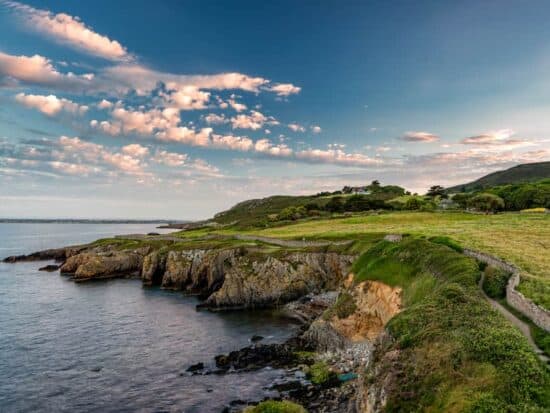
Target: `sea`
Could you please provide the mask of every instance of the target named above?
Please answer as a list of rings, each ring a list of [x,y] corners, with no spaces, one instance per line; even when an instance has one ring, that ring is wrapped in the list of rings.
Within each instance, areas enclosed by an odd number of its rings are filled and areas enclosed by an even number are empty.
[[[196,310],[197,299],[178,292],[143,287],[138,279],[119,279],[76,284],[58,273],[39,272],[38,268],[49,263],[44,261],[12,264],[0,263],[0,412],[220,412],[234,400],[258,400],[274,394],[269,388],[283,373],[269,368],[249,373],[193,375],[185,371],[191,365],[202,361],[207,367],[214,367],[214,356],[249,345],[252,335],[263,335],[265,342],[282,342],[294,333],[298,326],[271,311],[249,311],[213,312]],[[89,242],[113,235],[170,231],[157,229],[155,224],[55,223],[0,223],[0,259],[12,255],[27,254],[38,250]]]

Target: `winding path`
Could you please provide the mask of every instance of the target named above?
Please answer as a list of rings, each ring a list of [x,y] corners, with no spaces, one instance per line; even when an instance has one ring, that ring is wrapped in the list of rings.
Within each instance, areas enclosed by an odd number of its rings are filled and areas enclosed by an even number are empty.
[[[525,336],[530,345],[537,355],[542,362],[546,364],[549,369],[550,367],[550,358],[544,354],[544,353],[536,344],[532,337],[529,325],[517,317],[507,309],[498,302],[487,295],[483,289],[483,285],[485,278],[485,274],[482,274],[481,278],[479,282],[479,287],[481,291],[484,296],[489,302],[493,308],[500,312],[507,320],[519,329],[521,333]]]

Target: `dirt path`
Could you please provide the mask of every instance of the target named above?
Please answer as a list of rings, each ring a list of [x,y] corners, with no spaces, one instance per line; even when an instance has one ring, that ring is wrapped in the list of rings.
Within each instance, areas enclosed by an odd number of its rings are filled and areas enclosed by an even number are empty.
[[[484,296],[489,302],[491,306],[501,313],[507,320],[519,329],[521,333],[525,336],[528,341],[530,345],[537,355],[541,361],[547,365],[550,368],[549,364],[550,360],[544,353],[536,344],[532,337],[529,325],[517,317],[507,309],[495,300],[489,297],[485,292],[482,287],[485,279],[485,275],[483,273],[479,282],[479,287],[481,291]]]

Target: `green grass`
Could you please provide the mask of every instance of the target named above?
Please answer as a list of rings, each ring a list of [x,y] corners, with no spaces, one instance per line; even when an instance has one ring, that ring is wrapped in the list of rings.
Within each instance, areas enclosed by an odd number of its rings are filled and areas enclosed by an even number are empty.
[[[336,378],[336,374],[330,370],[329,366],[323,361],[318,361],[309,367],[307,372],[307,376],[312,383],[318,385],[323,385],[327,383]]]
[[[456,241],[460,246],[486,252],[502,258],[518,266],[522,271],[522,281],[517,289],[538,304],[546,308],[550,308],[550,256],[547,252],[550,248],[550,214],[530,214],[510,213],[491,215],[481,215],[456,212],[431,213],[427,212],[393,212],[381,214],[369,214],[337,219],[325,219],[312,222],[298,223],[281,227],[246,231],[260,235],[285,238],[328,239],[358,239],[373,234],[377,235],[385,233],[405,233],[435,237],[448,237]]]
[[[368,380],[375,381],[378,374],[392,368],[392,364],[385,365],[382,355],[398,349],[398,363],[400,374],[395,376],[394,391],[389,393],[386,411],[504,412],[527,411],[547,411],[550,407],[550,378],[547,369],[541,364],[524,337],[487,303],[478,288],[479,269],[477,263],[448,247],[417,237],[408,237],[399,243],[381,242],[361,257],[355,265],[356,280],[374,279],[402,287],[407,298],[405,309],[388,323],[387,328],[395,339],[381,354],[375,355],[378,372],[371,375]],[[433,279],[431,283],[426,280],[429,275]]]
[[[487,266],[484,271],[485,276],[484,281],[482,287],[486,294],[490,297],[496,299],[500,299],[506,297],[506,287],[511,274],[499,268],[492,266]]]
[[[295,403],[288,401],[281,401],[269,400],[260,403],[255,406],[247,408],[243,411],[246,413],[307,413],[306,409],[299,405]]]

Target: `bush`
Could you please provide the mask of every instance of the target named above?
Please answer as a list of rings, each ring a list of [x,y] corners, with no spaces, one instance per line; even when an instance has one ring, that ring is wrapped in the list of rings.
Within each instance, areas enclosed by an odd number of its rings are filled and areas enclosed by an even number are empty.
[[[289,206],[291,207],[284,208],[278,215],[278,219],[281,220],[296,220],[304,217],[307,216],[307,211],[305,207],[301,206],[295,207],[297,206]]]
[[[295,403],[288,401],[281,401],[267,400],[253,407],[246,408],[244,411],[246,413],[307,413],[307,411],[301,406]]]
[[[329,211],[330,212],[343,212],[344,210],[344,204],[341,197],[332,197],[327,203],[325,206],[325,210]]]
[[[499,268],[489,265],[484,269],[485,279],[483,285],[483,289],[488,296],[492,298],[497,299],[504,298],[506,294],[506,287],[511,274]]]
[[[312,383],[318,385],[323,385],[328,384],[337,378],[336,374],[330,370],[328,366],[325,362],[320,361],[310,366],[308,371],[307,376]]]
[[[469,200],[468,205],[476,210],[489,213],[490,212],[494,213],[500,210],[503,210],[505,205],[503,199],[496,195],[489,193],[482,193],[475,196]]]
[[[327,309],[323,316],[324,320],[329,320],[336,315],[339,319],[343,319],[353,314],[356,310],[356,305],[352,295],[347,292],[341,292],[338,297],[335,303],[331,308]]]

